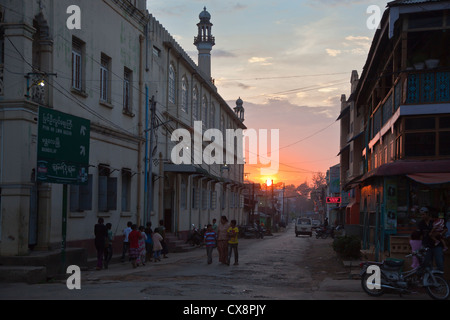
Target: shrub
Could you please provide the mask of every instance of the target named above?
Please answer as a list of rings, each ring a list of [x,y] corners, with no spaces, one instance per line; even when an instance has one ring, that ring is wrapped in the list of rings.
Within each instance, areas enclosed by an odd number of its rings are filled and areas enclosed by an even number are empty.
[[[353,235],[351,236],[344,236],[335,238],[333,242],[333,248],[336,253],[343,258],[356,259],[360,257],[361,241],[359,237]]]

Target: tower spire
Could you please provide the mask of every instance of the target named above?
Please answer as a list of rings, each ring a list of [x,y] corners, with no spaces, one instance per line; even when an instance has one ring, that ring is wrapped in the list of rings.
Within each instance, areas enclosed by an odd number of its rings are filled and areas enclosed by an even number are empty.
[[[198,50],[198,66],[203,73],[209,78],[211,78],[211,52],[212,48],[215,44],[215,39],[212,35],[211,31],[213,24],[210,22],[211,16],[204,6],[204,9],[199,15],[200,22],[197,24],[198,28],[198,35],[194,39],[194,43]]]

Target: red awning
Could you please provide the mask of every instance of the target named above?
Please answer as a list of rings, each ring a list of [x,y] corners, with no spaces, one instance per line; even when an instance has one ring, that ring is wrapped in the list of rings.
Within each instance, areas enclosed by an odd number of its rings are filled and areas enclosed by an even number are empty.
[[[437,184],[450,183],[450,173],[416,173],[414,174],[408,174],[407,176],[412,179],[420,183],[427,184]]]

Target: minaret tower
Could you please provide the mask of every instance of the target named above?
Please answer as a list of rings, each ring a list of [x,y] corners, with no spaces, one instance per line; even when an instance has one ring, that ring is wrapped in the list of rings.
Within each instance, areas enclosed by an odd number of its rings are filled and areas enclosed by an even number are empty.
[[[210,22],[211,16],[204,6],[204,9],[199,15],[200,21],[197,25],[198,27],[198,35],[194,39],[194,45],[196,45],[199,53],[198,56],[198,66],[203,73],[209,78],[211,78],[211,52],[212,48],[215,44],[215,38],[212,36],[211,31],[213,24]]]
[[[239,97],[237,101],[236,102],[236,107],[234,109],[236,115],[242,123],[245,119],[244,117],[244,113],[245,111],[243,105],[243,100]]]

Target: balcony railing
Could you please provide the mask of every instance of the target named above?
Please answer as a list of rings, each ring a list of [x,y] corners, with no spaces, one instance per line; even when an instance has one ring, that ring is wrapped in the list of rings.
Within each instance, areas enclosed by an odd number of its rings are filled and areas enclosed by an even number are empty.
[[[406,91],[405,104],[415,104],[438,103],[450,102],[450,71],[435,72],[431,72],[414,73],[409,73],[407,77],[407,87]]]
[[[371,138],[373,138],[389,120],[401,105],[429,104],[442,103],[450,103],[450,71],[445,70],[439,71],[426,70],[422,72],[418,71],[402,73],[395,82],[395,86],[388,92],[383,100],[379,102],[379,106],[372,116],[371,131]]]

